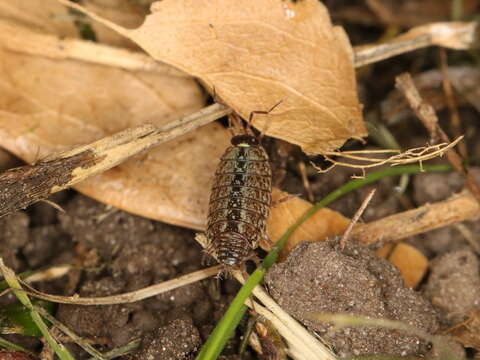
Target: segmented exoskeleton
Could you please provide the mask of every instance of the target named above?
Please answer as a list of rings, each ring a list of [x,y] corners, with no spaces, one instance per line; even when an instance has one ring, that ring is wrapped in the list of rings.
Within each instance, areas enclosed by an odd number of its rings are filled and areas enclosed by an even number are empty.
[[[225,152],[216,171],[210,199],[206,236],[208,241],[207,252],[217,257],[218,261],[226,267],[239,267],[253,254],[260,240],[266,236],[266,223],[269,213],[271,202],[271,170],[267,153],[261,145],[259,139],[252,135],[243,134],[231,137],[231,145]]]

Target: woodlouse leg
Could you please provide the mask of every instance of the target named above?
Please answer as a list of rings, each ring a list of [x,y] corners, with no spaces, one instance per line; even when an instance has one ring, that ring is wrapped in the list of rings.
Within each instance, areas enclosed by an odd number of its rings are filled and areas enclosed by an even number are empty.
[[[253,111],[249,114],[249,118],[247,124],[247,131],[251,129],[251,125],[253,120],[254,115],[261,115],[259,114],[267,115],[270,113],[278,106],[284,101],[280,100],[279,102],[274,105],[267,111]],[[265,123],[265,127],[261,132],[259,136],[259,141],[261,144],[261,141],[263,137],[268,129],[269,122]]]
[[[262,241],[272,249],[275,244],[269,237],[266,233],[263,237]]]
[[[275,207],[282,203],[301,196],[301,194],[290,194],[282,198],[272,202],[271,204],[271,208]]]

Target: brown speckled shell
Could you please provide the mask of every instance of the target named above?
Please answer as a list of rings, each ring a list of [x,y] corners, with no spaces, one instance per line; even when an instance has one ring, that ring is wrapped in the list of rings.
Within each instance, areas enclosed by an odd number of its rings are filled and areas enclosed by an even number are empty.
[[[208,241],[208,251],[216,256],[221,264],[228,266],[239,266],[251,255],[261,239],[265,236],[266,224],[271,202],[271,170],[267,154],[261,145],[252,145],[248,146],[231,146],[226,150],[216,171],[211,193],[206,234]]]

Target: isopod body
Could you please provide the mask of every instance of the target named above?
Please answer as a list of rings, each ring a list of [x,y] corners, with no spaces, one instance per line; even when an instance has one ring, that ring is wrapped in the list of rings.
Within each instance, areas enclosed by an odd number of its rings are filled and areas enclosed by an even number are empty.
[[[216,256],[219,262],[227,267],[237,267],[245,262],[257,247],[259,242],[266,235],[266,225],[271,203],[271,170],[267,153],[256,138],[251,135],[237,135],[232,137],[231,145],[225,152],[216,171],[210,199],[206,235],[208,242],[207,251]]]

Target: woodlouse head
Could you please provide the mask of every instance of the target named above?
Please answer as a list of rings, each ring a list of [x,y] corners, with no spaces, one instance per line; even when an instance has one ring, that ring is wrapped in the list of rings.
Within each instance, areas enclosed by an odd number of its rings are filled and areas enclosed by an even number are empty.
[[[259,145],[259,141],[258,140],[255,136],[246,134],[241,134],[243,135],[237,135],[232,137],[231,142],[232,145],[237,146],[255,146]]]

